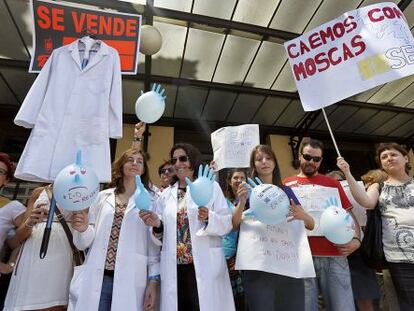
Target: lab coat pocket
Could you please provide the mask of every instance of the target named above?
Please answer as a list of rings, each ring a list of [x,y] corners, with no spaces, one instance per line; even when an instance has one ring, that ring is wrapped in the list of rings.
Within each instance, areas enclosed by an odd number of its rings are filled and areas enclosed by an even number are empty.
[[[216,247],[214,248],[210,248],[209,257],[210,255],[209,274],[210,278],[214,279],[218,278],[222,278],[227,272],[226,261],[225,263],[224,253],[222,247]]]
[[[74,269],[74,273],[70,284],[69,297],[69,305],[70,305],[72,309],[74,309],[76,305],[82,285],[83,281],[84,267],[84,265],[79,265],[81,266],[76,266]]]
[[[148,263],[148,257],[139,254],[135,254],[133,257],[134,262],[132,263],[135,271],[135,286],[138,288],[145,288],[147,283],[148,271],[147,265]]]
[[[105,142],[105,138],[108,137],[108,130],[105,126],[105,122],[104,122],[103,118],[93,117],[95,118],[81,120],[79,124],[79,134],[77,138],[79,144],[84,146],[97,145],[101,144]]]

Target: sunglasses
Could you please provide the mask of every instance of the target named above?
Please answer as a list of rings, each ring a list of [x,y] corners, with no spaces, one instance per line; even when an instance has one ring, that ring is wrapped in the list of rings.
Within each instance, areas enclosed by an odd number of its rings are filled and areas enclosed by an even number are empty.
[[[186,155],[181,155],[183,156],[175,157],[171,158],[170,162],[173,166],[174,165],[178,162],[176,161],[184,162],[188,161],[190,158]]]
[[[312,160],[316,163],[320,162],[322,159],[322,157],[318,156],[312,156],[308,154],[302,154],[302,156],[306,161],[310,161]]]
[[[164,174],[170,174],[174,172],[174,170],[171,166],[170,168],[163,168],[159,170],[159,175]]]

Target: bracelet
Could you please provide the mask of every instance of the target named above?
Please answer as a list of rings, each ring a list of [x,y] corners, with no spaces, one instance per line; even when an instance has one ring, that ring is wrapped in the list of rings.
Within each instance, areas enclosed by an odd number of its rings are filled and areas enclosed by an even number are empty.
[[[352,240],[355,240],[359,241],[360,244],[362,244],[362,243],[361,239],[357,237],[353,237]]]
[[[141,137],[134,137],[132,141],[137,142],[142,142],[143,140],[143,138]]]
[[[153,275],[155,276],[150,276],[148,277],[148,281],[153,281],[160,282],[161,278],[160,279],[160,275]]]

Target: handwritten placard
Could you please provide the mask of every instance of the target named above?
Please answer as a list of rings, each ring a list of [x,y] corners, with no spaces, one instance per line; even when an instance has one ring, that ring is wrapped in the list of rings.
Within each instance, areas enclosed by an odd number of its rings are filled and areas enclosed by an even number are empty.
[[[326,207],[328,207],[327,200],[331,198],[336,199],[340,205],[340,201],[339,192],[337,188],[327,187],[322,186],[318,185],[299,185],[299,186],[291,188],[304,209],[314,218],[315,222],[315,228],[311,231],[308,230],[307,232],[309,236],[324,236],[320,227],[320,218]]]
[[[245,219],[241,225],[236,261],[236,269],[241,270],[254,270],[283,275],[296,278],[315,277],[315,273],[311,254],[303,222],[297,221],[275,225],[266,225],[254,219]]]
[[[253,148],[260,143],[259,130],[259,126],[256,124],[244,124],[246,125],[224,127],[217,130],[211,134],[211,140],[214,156],[214,160],[216,163],[218,170],[225,168],[249,167],[250,154]]]

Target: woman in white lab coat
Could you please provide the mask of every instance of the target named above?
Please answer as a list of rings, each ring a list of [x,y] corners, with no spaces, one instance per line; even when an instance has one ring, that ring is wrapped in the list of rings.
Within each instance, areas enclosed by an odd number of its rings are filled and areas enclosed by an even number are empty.
[[[187,185],[185,177],[195,180],[195,170],[201,162],[201,154],[195,147],[189,144],[181,143],[174,146],[170,152],[171,160],[176,173],[174,184],[163,191],[156,205],[156,210],[161,219],[153,212],[141,212],[141,216],[145,223],[153,227],[153,236],[162,243],[161,260],[161,311],[168,311],[186,310],[191,311],[199,310],[204,311],[218,310],[230,311],[235,310],[232,291],[222,245],[222,237],[232,229],[231,217],[223,194],[218,184],[214,181],[214,193],[206,207],[198,207],[191,198],[190,189]]]
[[[70,297],[69,310],[151,310],[155,307],[156,289],[159,280],[159,247],[154,244],[149,236],[150,232],[138,215],[138,210],[135,206],[134,197],[135,187],[135,176],[140,175],[146,188],[152,193],[149,186],[148,169],[144,154],[136,149],[129,149],[113,164],[111,188],[100,192],[96,203],[87,210],[74,214],[72,220],[72,226],[74,230],[74,243],[81,251],[89,248],[88,255],[84,264],[75,268],[75,273],[70,286]]]

